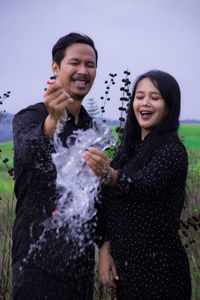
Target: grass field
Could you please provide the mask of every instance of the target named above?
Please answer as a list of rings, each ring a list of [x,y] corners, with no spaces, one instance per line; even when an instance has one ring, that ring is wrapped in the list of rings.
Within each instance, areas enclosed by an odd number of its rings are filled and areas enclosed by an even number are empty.
[[[15,217],[14,212],[14,208],[16,201],[13,196],[14,178],[8,174],[8,168],[13,168],[13,141],[0,144],[1,153],[0,151],[0,211],[0,276],[0,299],[9,300],[11,299],[10,292],[11,294],[11,276],[10,272],[11,256],[12,241],[11,237],[12,225]],[[191,219],[198,217],[200,221],[200,124],[181,124],[179,131],[179,135],[183,141],[189,154],[189,174],[188,178],[189,188],[187,189],[188,199],[184,208],[182,218],[186,224],[191,224]],[[198,230],[187,225],[189,229],[185,230],[187,236],[182,236],[183,242],[188,245],[186,250],[190,261],[191,274],[192,278],[193,292],[192,300],[200,300],[200,256],[199,252],[200,244],[200,222]],[[101,299],[99,296],[99,290],[97,278],[97,273],[96,271],[95,282],[95,293],[94,300],[100,299],[105,300],[109,300],[111,299],[106,290],[104,288],[104,295]],[[115,126],[111,127],[116,137]],[[2,160],[9,159],[5,164]]]
[[[0,145],[0,150],[1,148],[0,156],[1,160],[0,161],[0,194],[4,192],[12,192],[13,190],[14,181],[13,181],[12,177],[10,177],[7,171],[8,169],[13,167],[13,142],[11,141],[1,144]],[[8,160],[9,161],[5,164],[1,161],[7,158]]]
[[[187,149],[200,150],[200,124],[187,124],[183,123],[180,125],[179,132],[179,136],[183,136],[184,138],[184,143]]]
[[[184,144],[189,151],[189,149],[196,150],[200,150],[200,123],[194,123],[196,124],[190,123],[181,123],[180,126],[178,133],[181,138],[182,139],[183,139]],[[115,137],[117,137],[117,135],[115,132],[115,130],[116,126],[111,126],[111,128],[113,131]]]
[[[182,138],[188,152],[189,156],[191,155],[191,151],[195,151],[196,155],[200,158],[200,128],[200,124],[189,124],[181,123],[179,130],[179,136]],[[9,176],[6,165],[0,161],[0,194],[5,191],[10,192],[13,188],[13,180]],[[13,142],[11,141],[1,144],[0,143],[0,148],[1,150],[0,155],[2,159],[8,158],[8,160],[9,160],[7,164],[10,169],[13,165]],[[115,129],[116,126],[110,126],[113,131],[115,138],[117,135]],[[199,159],[196,163],[196,168],[200,170],[200,159]]]

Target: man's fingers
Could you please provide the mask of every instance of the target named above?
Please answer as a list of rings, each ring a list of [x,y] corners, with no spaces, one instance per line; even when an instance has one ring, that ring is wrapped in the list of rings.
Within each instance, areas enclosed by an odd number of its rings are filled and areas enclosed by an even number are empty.
[[[69,94],[65,91],[62,85],[58,82],[54,82],[54,83],[49,85],[45,93],[45,95],[46,97],[51,96],[55,99],[60,95],[64,95],[64,97],[68,99],[69,102],[72,102],[73,100]]]
[[[47,89],[45,93],[46,97],[47,96],[58,90],[62,88],[61,84],[57,82],[53,83],[55,84],[50,84]]]
[[[61,89],[54,90],[51,94],[47,95],[45,95],[45,104],[50,114],[55,115],[57,115],[58,118],[61,112],[62,113],[64,112],[66,108],[68,103],[72,103],[73,101],[73,100],[63,88],[59,88]]]

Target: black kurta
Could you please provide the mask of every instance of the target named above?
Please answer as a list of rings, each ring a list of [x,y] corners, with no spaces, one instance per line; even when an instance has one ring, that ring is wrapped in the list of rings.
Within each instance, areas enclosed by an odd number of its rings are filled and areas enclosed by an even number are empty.
[[[94,253],[94,245],[86,247],[85,252],[80,255],[77,247],[73,245],[73,241],[66,243],[67,228],[63,228],[63,232],[59,232],[59,238],[56,238],[55,230],[50,230],[45,237],[47,242],[41,244],[42,248],[38,251],[35,249],[31,255],[28,255],[31,244],[37,243],[44,228],[42,222],[48,218],[52,218],[52,213],[56,207],[56,201],[58,198],[58,193],[56,189],[56,170],[51,155],[54,151],[53,143],[44,135],[43,128],[44,121],[48,115],[48,111],[43,103],[39,103],[26,108],[15,115],[13,123],[14,139],[14,162],[15,184],[15,192],[17,200],[16,213],[16,217],[13,230],[13,250],[12,254],[13,262],[13,288],[15,299],[83,299],[85,300],[92,299],[93,283]],[[86,130],[92,126],[92,120],[82,106],[77,127],[74,122],[74,117],[70,114],[63,131],[61,134],[61,139],[66,147],[66,138],[75,130],[80,128]],[[90,221],[91,232],[93,225]]]
[[[134,167],[138,159],[144,150],[144,146],[151,142],[151,138],[147,137],[144,141],[139,142],[135,144],[132,150],[132,154],[128,157],[128,161],[118,172],[118,192],[105,187],[103,193],[103,202],[104,216],[107,221],[107,236],[111,243],[111,251],[116,264],[120,279],[117,285],[117,289],[118,299],[122,300],[145,299],[172,299],[177,300],[190,299],[191,289],[189,265],[187,256],[178,234],[180,214],[184,203],[184,195],[188,163],[186,149],[177,137],[171,137],[155,151],[154,155],[150,161],[141,169],[135,173]]]

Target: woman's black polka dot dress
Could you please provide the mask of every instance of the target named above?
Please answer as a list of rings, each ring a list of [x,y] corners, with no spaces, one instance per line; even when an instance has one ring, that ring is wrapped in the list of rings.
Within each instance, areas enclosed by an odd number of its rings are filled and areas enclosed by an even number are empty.
[[[183,207],[185,186],[188,165],[186,149],[177,137],[172,137],[159,147],[149,162],[140,170],[134,174],[134,165],[144,149],[144,144],[150,142],[148,138],[134,146],[132,153],[129,160],[118,172],[118,191],[114,191],[104,186],[102,191],[103,199],[103,206],[102,210],[107,227],[107,237],[110,241],[112,254],[116,264],[120,280],[117,284],[117,288],[118,300],[149,299],[171,299],[179,300],[190,299],[191,295],[191,285],[188,259],[184,248],[178,234],[180,214]]]

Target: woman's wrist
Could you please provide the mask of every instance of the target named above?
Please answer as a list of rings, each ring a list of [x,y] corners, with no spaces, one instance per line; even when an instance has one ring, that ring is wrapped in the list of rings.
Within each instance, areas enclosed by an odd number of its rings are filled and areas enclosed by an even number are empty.
[[[116,170],[111,167],[110,168],[109,166],[108,171],[106,175],[102,181],[102,183],[111,187],[115,187],[116,185],[117,177],[118,175]]]
[[[105,176],[103,179],[102,183],[106,185],[110,185],[111,184],[113,179],[112,176],[112,171],[111,167],[109,167]]]
[[[110,253],[110,241],[106,241],[106,243],[105,241],[101,247],[99,255],[100,254],[101,256],[101,254],[106,252],[109,253]]]

